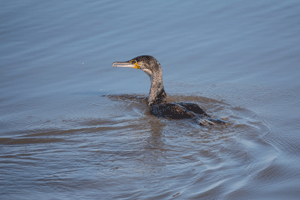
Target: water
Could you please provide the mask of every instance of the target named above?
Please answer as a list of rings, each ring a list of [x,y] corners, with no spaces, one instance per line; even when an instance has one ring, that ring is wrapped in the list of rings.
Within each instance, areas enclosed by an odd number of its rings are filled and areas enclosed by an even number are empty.
[[[300,137],[299,133],[300,107],[299,55],[300,49],[300,3],[296,1],[212,1],[206,2],[190,1],[152,2],[130,1],[119,2],[105,1],[57,1],[43,2],[32,0],[28,1],[1,1],[0,14],[0,128],[0,199],[174,199],[298,199],[300,194]],[[142,54],[153,55],[163,66],[165,88],[170,101],[196,102],[215,118],[225,118],[228,122],[227,126],[202,127],[189,120],[172,120],[151,116],[147,108],[146,100],[150,85],[149,77],[140,70],[111,68],[112,62],[126,60]]]

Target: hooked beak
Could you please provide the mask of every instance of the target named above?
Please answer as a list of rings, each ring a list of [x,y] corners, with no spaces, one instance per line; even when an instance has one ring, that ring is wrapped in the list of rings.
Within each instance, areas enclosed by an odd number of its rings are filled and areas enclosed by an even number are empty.
[[[128,61],[126,62],[115,62],[111,65],[114,67],[125,67],[137,69],[141,69],[139,65],[136,63],[133,64]]]

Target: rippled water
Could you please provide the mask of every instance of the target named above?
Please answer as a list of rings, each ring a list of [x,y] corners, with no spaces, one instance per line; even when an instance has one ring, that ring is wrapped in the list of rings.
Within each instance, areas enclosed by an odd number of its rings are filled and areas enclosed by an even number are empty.
[[[299,133],[300,107],[299,55],[300,49],[300,3],[296,1],[197,1],[144,2],[138,1],[29,1],[2,1],[0,9],[0,153],[0,199],[225,199],[300,199],[300,137]],[[175,120],[155,117],[149,114],[146,101],[150,85],[149,77],[140,70],[111,68],[112,61],[128,60],[144,53],[156,57],[163,67],[165,88],[168,95],[168,101],[180,101],[197,103],[215,118],[223,118],[228,121],[228,126],[218,125],[210,127],[199,126],[191,120]]]

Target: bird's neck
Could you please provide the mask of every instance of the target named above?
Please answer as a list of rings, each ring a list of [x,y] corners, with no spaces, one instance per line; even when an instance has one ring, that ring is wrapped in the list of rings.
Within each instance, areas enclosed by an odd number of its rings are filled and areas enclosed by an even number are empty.
[[[163,84],[162,77],[162,71],[160,71],[155,73],[150,76],[151,81],[151,85],[148,102],[149,105],[154,105],[166,103],[166,95]]]

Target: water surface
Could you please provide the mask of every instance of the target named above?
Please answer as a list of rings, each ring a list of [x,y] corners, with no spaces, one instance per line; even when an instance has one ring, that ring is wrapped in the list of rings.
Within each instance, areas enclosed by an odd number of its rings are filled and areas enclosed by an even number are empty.
[[[300,48],[300,3],[296,1],[212,1],[206,2],[190,1],[152,2],[130,1],[119,2],[103,1],[99,2],[85,1],[57,1],[43,2],[32,0],[28,1],[2,1],[0,11],[0,128],[0,199],[174,199],[298,199],[300,194],[300,138],[299,134],[300,106],[299,56]],[[154,117],[149,114],[147,103],[150,81],[147,75],[140,70],[116,68],[111,67],[112,62],[126,60],[145,54],[153,55],[162,64],[164,83],[169,101],[196,102],[213,117],[227,119],[228,126],[201,127],[190,120],[174,120]]]

